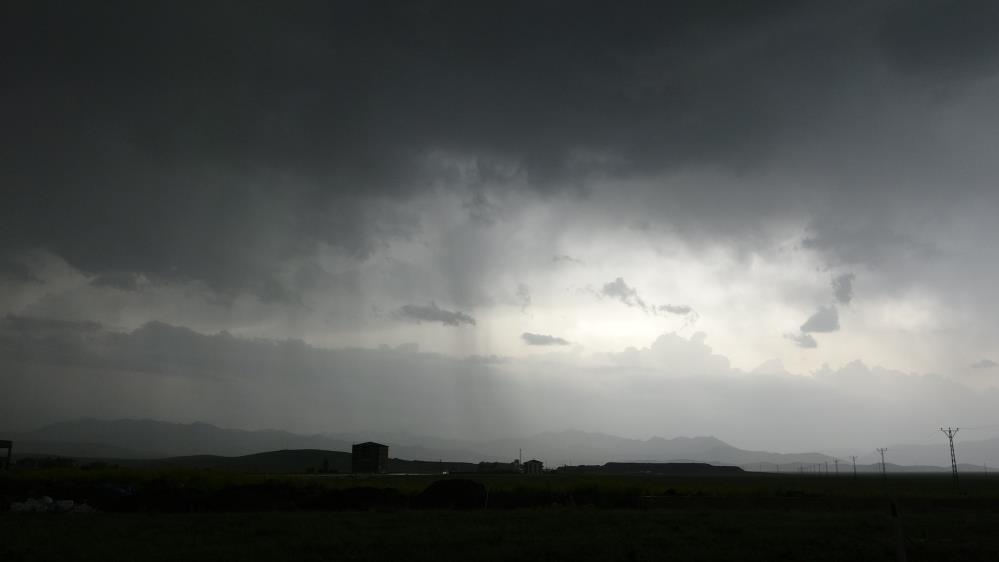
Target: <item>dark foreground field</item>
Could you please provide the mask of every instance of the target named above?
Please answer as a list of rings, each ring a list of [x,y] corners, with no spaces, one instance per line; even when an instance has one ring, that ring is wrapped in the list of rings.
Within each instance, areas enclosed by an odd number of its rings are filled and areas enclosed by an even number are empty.
[[[5,494],[59,490],[79,494],[112,478],[120,484],[128,480],[141,501],[96,513],[0,513],[0,560],[569,560],[896,560],[902,543],[908,560],[999,560],[999,479],[966,479],[959,492],[940,476],[904,476],[884,482],[874,478],[762,475],[717,478],[681,477],[492,476],[475,478],[489,490],[490,506],[476,509],[426,509],[420,507],[419,495],[436,477],[325,478],[289,477],[264,478],[210,473],[65,473],[19,475],[0,479]],[[355,490],[393,490],[371,505],[335,503]],[[264,491],[258,507],[230,490]],[[273,505],[274,496],[291,495],[301,503]],[[175,496],[203,499],[198,501],[167,502],[170,488]],[[892,517],[891,502],[894,497],[900,518]],[[217,498],[239,499],[227,506]],[[156,491],[143,497],[141,490]]]
[[[104,514],[97,516],[56,518],[37,515],[0,517],[2,560],[153,560],[157,561],[282,560],[734,560],[896,560],[895,529],[888,512],[854,512],[787,509],[734,510],[726,509],[598,510],[578,508],[471,512],[438,511],[205,514]],[[999,560],[998,514],[947,513],[916,514],[905,517],[908,560]]]

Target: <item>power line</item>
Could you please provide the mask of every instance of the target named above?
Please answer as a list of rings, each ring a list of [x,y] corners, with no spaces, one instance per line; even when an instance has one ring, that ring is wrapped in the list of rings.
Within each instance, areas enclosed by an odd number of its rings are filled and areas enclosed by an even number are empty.
[[[941,426],[940,431],[947,435],[949,442],[952,467],[952,471],[955,487],[958,486],[958,472],[953,439],[955,434],[958,432],[959,428],[953,428],[948,427],[945,431]]]
[[[964,429],[965,431],[988,430],[995,429],[999,429],[999,424],[992,424],[994,425],[976,426],[965,426]]]

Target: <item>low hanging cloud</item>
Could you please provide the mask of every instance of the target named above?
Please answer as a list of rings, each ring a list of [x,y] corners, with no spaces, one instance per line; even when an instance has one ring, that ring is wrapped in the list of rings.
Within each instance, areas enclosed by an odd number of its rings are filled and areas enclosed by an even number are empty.
[[[848,305],[852,300],[854,295],[853,284],[856,276],[852,273],[846,273],[833,278],[832,285],[834,296],[837,302],[841,304]]]
[[[813,349],[818,347],[818,344],[814,337],[807,333],[787,333],[783,337],[791,341],[799,347],[807,349]]]
[[[638,307],[644,310],[648,309],[645,302],[640,297],[636,289],[629,286],[620,276],[613,281],[604,284],[600,293],[601,295],[619,300],[628,307]]]
[[[436,303],[432,302],[428,305],[405,305],[399,308],[395,313],[396,317],[420,323],[427,322],[434,323],[438,322],[447,326],[476,325],[475,319],[467,314],[459,311],[452,311],[440,308]]]
[[[999,363],[987,358],[984,358],[970,365],[971,368],[976,369],[982,370],[993,369],[999,365]]]
[[[820,306],[816,312],[811,316],[801,325],[800,330],[803,333],[826,333],[838,331],[840,327],[838,313],[836,306]]]
[[[560,337],[549,335],[530,333],[526,332],[521,335],[521,339],[528,345],[535,346],[563,346],[570,345],[570,342]]]
[[[686,315],[690,314],[693,310],[690,306],[686,305],[672,305],[669,304],[665,305],[657,306],[657,310],[663,312],[671,314],[680,315]]]

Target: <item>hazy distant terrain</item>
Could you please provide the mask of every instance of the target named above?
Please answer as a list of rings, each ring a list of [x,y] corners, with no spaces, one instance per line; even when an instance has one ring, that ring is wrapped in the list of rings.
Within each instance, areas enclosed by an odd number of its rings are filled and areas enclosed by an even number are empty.
[[[195,456],[238,457],[279,450],[307,450],[349,453],[352,443],[373,439],[390,445],[390,456],[396,459],[459,463],[476,463],[482,461],[509,461],[522,454],[525,460],[537,457],[549,466],[595,464],[610,462],[655,462],[690,461],[743,466],[751,470],[775,470],[778,464],[791,471],[802,465],[819,465],[819,470],[835,470],[834,457],[818,452],[782,453],[742,450],[714,437],[653,438],[641,440],[577,431],[547,432],[524,438],[483,441],[454,440],[398,433],[338,434],[303,435],[277,430],[252,431],[220,428],[206,423],[179,424],[149,420],[106,420],[85,419],[54,424],[14,436],[17,455],[55,455],[82,458],[146,459]],[[949,468],[949,454],[945,442],[937,445],[900,445],[889,447],[888,469],[893,471],[918,469],[933,470]],[[979,459],[999,458],[999,439],[957,442],[958,458],[962,470],[983,470]],[[859,455],[858,470],[864,472],[876,469],[877,460],[871,455]],[[843,471],[852,470],[848,459],[840,458],[839,468]]]

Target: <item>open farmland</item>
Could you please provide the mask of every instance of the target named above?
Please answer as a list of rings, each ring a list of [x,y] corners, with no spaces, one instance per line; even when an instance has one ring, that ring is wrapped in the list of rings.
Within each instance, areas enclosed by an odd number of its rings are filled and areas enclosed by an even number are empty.
[[[484,485],[487,495],[481,507],[462,509],[423,509],[420,494],[435,481],[465,479],[465,475],[431,476],[263,475],[207,470],[59,469],[17,472],[0,476],[5,502],[41,494],[90,502],[98,513],[5,513],[0,516],[0,556],[12,560],[178,560],[323,560],[572,558],[581,560],[740,559],[807,558],[811,560],[896,560],[900,541],[909,560],[992,560],[999,556],[999,478],[967,477],[956,491],[949,477],[930,475],[896,476],[885,481],[876,477],[752,474],[716,476],[470,475],[466,478]],[[894,499],[900,518],[891,516]]]

